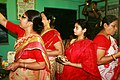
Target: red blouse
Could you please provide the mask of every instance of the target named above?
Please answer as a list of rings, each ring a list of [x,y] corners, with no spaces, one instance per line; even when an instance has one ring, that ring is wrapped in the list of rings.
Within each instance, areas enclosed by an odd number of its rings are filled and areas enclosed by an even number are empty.
[[[51,50],[55,50],[55,48],[54,44],[60,41],[62,41],[62,40],[58,31],[54,29],[52,29],[46,32],[46,33],[41,36],[45,44],[45,46],[46,48]]]
[[[24,37],[23,36],[25,32],[19,25],[13,23],[8,21],[6,25],[6,28],[10,31],[18,36],[18,38],[20,37]]]
[[[31,58],[32,59],[36,59],[37,62],[41,62],[45,61],[40,50],[29,50],[31,51],[26,51],[22,54],[21,59],[26,59]],[[25,32],[19,25],[13,23],[8,21],[6,25],[6,28],[10,31],[18,36],[18,38],[23,37],[23,36]]]
[[[106,55],[107,53],[107,52],[111,44],[111,41],[107,39],[104,35],[98,35],[94,38],[93,42],[94,40],[94,42],[97,46],[97,48],[101,49],[104,50],[102,49],[106,50]]]

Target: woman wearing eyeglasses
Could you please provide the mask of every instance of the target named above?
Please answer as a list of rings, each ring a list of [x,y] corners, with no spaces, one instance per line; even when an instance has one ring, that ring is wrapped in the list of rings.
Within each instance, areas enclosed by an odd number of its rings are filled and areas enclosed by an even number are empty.
[[[15,61],[5,69],[10,70],[9,80],[50,80],[49,63],[48,56],[47,58],[46,51],[44,45],[44,44],[41,38],[38,34],[40,34],[42,30],[44,27],[42,21],[42,19],[39,12],[35,10],[29,10],[25,12],[20,20],[20,24],[18,25],[14,24],[9,21],[0,13],[0,24],[2,25],[10,31],[17,35],[18,37],[14,46],[15,51],[16,53],[15,57]]]

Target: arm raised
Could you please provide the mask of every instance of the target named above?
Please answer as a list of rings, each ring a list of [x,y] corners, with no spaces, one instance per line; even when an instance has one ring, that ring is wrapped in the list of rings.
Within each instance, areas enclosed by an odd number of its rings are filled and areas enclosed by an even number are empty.
[[[4,15],[0,13],[0,24],[6,28],[7,19],[3,16]]]

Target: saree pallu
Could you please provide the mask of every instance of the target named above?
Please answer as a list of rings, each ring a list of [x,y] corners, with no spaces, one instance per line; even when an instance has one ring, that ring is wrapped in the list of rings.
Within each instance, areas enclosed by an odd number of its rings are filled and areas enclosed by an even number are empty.
[[[55,57],[51,58],[49,58],[50,62],[50,68],[51,66],[50,72],[51,70],[51,76],[52,80],[55,80],[55,76],[56,70],[57,66],[56,68],[57,65],[55,59]]]
[[[113,61],[108,64],[98,66],[100,73],[102,77],[102,80],[118,80],[118,78],[120,75],[120,60],[118,59],[115,61]],[[118,47],[113,37],[110,36],[111,45],[110,46],[107,52],[108,54],[105,55],[107,56],[111,56],[109,55],[116,54],[118,51]],[[98,46],[98,48],[99,48],[99,47]]]
[[[65,55],[70,62],[73,63],[77,64],[78,63],[82,65],[82,68],[72,67],[74,66],[68,66],[64,65],[63,73],[60,75],[59,80],[101,80],[100,74],[98,69],[97,62],[97,58],[95,49],[94,45],[92,41],[86,38],[87,39],[82,40],[72,43],[69,47],[65,52]]]
[[[36,49],[40,50],[44,59],[46,63],[46,65],[45,69],[41,70],[35,70],[23,68],[18,68],[13,72],[11,71],[9,76],[9,80],[51,80],[50,77],[50,69],[49,71],[50,67],[50,64],[47,56],[46,53],[44,46],[44,42],[43,44],[41,37],[39,35],[35,34],[31,34],[30,36],[24,37],[21,38],[16,41],[15,48],[16,53],[15,58],[16,63],[17,61],[20,62],[24,62],[28,63],[35,62],[37,61],[34,59],[21,59],[22,54],[24,54],[24,50],[25,51],[29,50],[28,51]]]
[[[46,49],[55,50],[54,44],[57,42],[62,41],[62,40],[58,31],[54,29],[50,29],[48,30],[47,30],[41,34],[41,36],[45,44]]]
[[[54,44],[60,41],[62,42],[62,40],[58,31],[54,29],[50,29],[48,30],[47,30],[41,34],[41,36],[45,44],[46,49],[48,49],[52,51],[55,50]],[[55,75],[57,68],[57,64],[55,60],[56,57],[51,57],[49,56],[50,63],[51,69],[51,74],[52,80],[55,80]]]

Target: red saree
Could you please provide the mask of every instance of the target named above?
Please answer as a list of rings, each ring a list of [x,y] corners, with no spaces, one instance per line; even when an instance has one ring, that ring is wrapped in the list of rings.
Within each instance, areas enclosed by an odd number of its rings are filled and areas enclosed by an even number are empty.
[[[42,41],[42,40],[39,35],[35,34],[31,34],[30,36],[24,37],[21,38],[16,41],[15,48],[16,53],[15,57],[15,61],[22,62],[33,63],[31,62],[35,62],[39,61],[35,59],[38,59],[36,58],[31,59],[33,58],[23,59],[20,57],[25,53],[23,52],[35,50],[40,50],[41,53],[43,58],[46,63],[46,68],[43,70],[32,70],[24,68],[16,68],[18,69],[13,72],[11,70],[9,78],[11,80],[50,80],[50,76],[49,63],[48,57],[47,57],[43,42]],[[35,56],[39,58],[41,56]],[[32,53],[35,55],[37,54]],[[29,52],[28,56],[30,54]]]
[[[15,61],[24,62],[30,63],[31,62],[41,62],[45,61],[46,63],[46,68],[43,70],[32,70],[23,68],[19,68],[15,71],[14,72],[10,71],[9,80],[50,80],[50,76],[49,63],[48,57],[47,57],[43,42],[40,36],[36,34],[25,37],[23,37],[23,36],[25,32],[22,28],[19,27],[19,25],[13,23],[8,21],[6,25],[6,28],[13,33],[17,35],[18,38],[15,45],[16,56],[15,57]]]
[[[46,49],[55,50],[54,44],[57,42],[62,41],[62,40],[58,31],[54,29],[50,29],[41,34],[41,36],[45,44]]]
[[[45,44],[46,49],[52,50],[50,51],[56,50],[54,46],[54,44],[60,41],[62,41],[62,40],[58,31],[54,29],[51,29],[47,30],[41,34],[41,36]],[[50,63],[51,67],[51,74],[52,80],[55,80],[55,76],[57,68],[57,64],[55,60],[56,57],[51,56],[53,57],[49,56]]]
[[[65,52],[65,54],[68,60],[73,63],[80,63],[82,66],[82,68],[78,68],[70,66],[64,66],[63,73],[62,72],[60,79],[58,80],[101,80],[100,74],[97,66],[97,61],[96,54],[93,42],[88,39],[84,39],[86,40],[83,40],[75,42],[69,46],[69,47]]]

